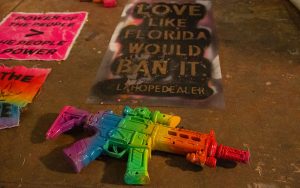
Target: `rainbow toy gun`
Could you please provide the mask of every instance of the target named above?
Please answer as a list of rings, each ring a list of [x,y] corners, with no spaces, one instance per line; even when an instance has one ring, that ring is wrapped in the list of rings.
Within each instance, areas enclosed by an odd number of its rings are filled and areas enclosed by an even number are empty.
[[[195,164],[203,166],[216,167],[216,163],[218,159],[222,159],[245,163],[249,162],[250,152],[236,149],[226,146],[217,144],[214,131],[212,131],[208,134],[188,130],[177,127],[181,119],[179,116],[164,114],[157,111],[152,112],[146,108],[138,108],[132,109],[126,106],[121,116],[115,114],[111,111],[101,111],[95,114],[91,114],[86,111],[77,109],[70,106],[65,106],[49,130],[46,135],[47,139],[52,139],[76,126],[81,126],[94,132],[93,136],[78,141],[68,148],[65,148],[63,152],[73,166],[76,172],[80,172],[80,170],[101,155],[106,155],[117,158],[121,158],[128,154],[128,159],[127,168],[124,179],[125,183],[130,184],[145,184],[149,183],[149,176],[147,168],[148,160],[151,156],[151,151],[156,150],[185,155],[187,160]]]

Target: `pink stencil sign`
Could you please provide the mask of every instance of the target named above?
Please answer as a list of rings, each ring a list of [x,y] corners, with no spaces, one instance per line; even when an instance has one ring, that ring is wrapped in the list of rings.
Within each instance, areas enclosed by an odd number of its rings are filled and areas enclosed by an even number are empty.
[[[87,18],[87,12],[54,13],[28,13],[12,12],[0,23],[0,59],[30,60],[44,60],[48,61],[53,60],[65,60],[67,57],[75,40],[83,26]]]

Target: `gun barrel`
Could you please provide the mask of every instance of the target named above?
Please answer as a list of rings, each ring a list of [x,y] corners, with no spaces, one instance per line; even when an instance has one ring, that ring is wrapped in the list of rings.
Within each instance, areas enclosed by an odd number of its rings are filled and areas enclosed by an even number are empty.
[[[250,152],[248,151],[236,149],[228,146],[223,146],[225,145],[220,144],[217,149],[216,153],[216,157],[220,159],[222,159],[234,161],[244,163],[248,163],[250,159]]]

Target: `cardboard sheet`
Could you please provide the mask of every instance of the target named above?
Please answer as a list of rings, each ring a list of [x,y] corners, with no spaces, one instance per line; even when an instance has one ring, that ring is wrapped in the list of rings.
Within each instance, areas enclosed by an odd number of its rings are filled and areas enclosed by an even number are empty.
[[[0,102],[0,129],[16,127],[17,126],[19,126],[20,116],[20,108],[16,105],[15,105],[8,103],[4,103]]]
[[[87,18],[87,12],[53,13],[28,13],[12,12],[4,19],[0,25],[0,59],[29,60],[43,60],[47,61],[56,60],[64,60],[67,58],[72,46],[85,22]]]
[[[190,106],[201,107],[214,106],[223,108],[224,104],[222,90],[220,65],[216,41],[216,37],[214,23],[212,17],[211,1],[168,1],[156,0],[152,1],[142,0],[132,0],[125,8],[120,22],[117,26],[113,35],[107,51],[103,59],[89,97],[87,102],[94,103],[132,104],[162,106]]]
[[[51,70],[52,69],[31,68],[27,68],[23,66],[8,67],[4,66],[0,66],[0,102],[11,103],[23,108],[26,104],[31,103],[33,99],[46,79]]]

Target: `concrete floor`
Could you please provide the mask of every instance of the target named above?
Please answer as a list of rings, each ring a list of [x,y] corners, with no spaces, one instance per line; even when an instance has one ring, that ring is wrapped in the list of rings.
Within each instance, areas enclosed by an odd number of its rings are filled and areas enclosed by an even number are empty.
[[[212,128],[216,131],[218,142],[240,148],[246,147],[250,149],[252,156],[250,165],[223,165],[215,169],[201,168],[187,163],[183,157],[155,152],[149,164],[149,171],[151,179],[150,187],[246,187],[250,188],[297,187],[300,182],[300,141],[299,137],[300,129],[300,22],[300,16],[296,9],[286,1],[278,0],[229,0],[214,2],[215,19],[219,38],[220,54],[226,106],[225,110],[209,109],[159,108],[160,111],[167,113],[172,112],[181,116],[183,120],[182,124],[186,128],[207,132]],[[126,161],[104,157],[92,163],[79,174],[75,174],[62,155],[62,148],[66,147],[80,137],[79,132],[72,135],[64,135],[53,141],[46,141],[44,137],[45,133],[56,117],[60,109],[65,105],[72,105],[92,111],[111,109],[119,113],[123,106],[87,105],[85,102],[112,33],[119,20],[121,12],[126,1],[118,1],[118,7],[111,9],[107,9],[91,3],[81,3],[77,0],[62,1],[58,0],[0,0],[0,19],[4,18],[10,11],[35,12],[89,11],[89,17],[67,60],[63,62],[23,61],[2,60],[0,63],[11,66],[20,65],[43,67],[52,67],[52,72],[44,85],[40,94],[22,113],[20,127],[0,131],[0,187],[122,187]],[[86,40],[93,33],[97,35],[91,40]]]

